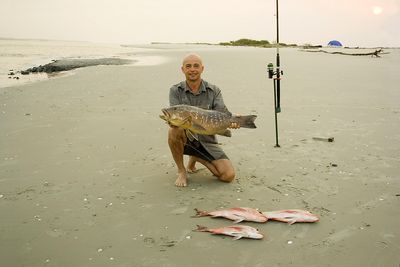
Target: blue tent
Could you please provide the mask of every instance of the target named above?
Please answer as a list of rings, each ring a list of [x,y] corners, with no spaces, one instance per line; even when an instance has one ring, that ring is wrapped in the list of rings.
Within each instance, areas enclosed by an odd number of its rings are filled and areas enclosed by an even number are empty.
[[[333,40],[329,42],[328,45],[328,46],[337,47],[342,47],[342,45],[339,41],[335,40]]]

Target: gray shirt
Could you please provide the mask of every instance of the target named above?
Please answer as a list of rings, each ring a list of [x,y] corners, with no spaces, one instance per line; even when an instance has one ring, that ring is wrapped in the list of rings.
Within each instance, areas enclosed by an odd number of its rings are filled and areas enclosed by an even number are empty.
[[[175,85],[170,88],[169,98],[170,106],[178,105],[182,104],[194,106],[209,110],[215,110],[226,113],[231,115],[224,103],[221,91],[217,86],[211,84],[204,80],[202,80],[199,90],[198,94],[192,93],[185,80]],[[215,135],[199,135],[199,140],[206,150],[216,158],[219,158],[219,154],[224,152],[222,150],[217,148],[216,145],[218,143]]]
[[[178,105],[182,104],[194,106],[209,110],[215,110],[230,114],[231,114],[228,110],[225,105],[222,97],[221,90],[216,86],[207,82],[207,81],[202,80],[199,90],[199,93],[197,94],[192,93],[185,80],[171,87],[169,96],[170,106]]]

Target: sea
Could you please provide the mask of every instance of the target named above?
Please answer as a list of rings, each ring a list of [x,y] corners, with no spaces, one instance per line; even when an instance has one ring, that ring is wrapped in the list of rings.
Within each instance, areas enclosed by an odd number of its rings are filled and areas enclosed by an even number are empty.
[[[0,38],[0,88],[15,86],[32,82],[56,78],[62,75],[70,75],[75,73],[72,71],[56,74],[36,73],[32,73],[28,75],[21,75],[20,71],[33,67],[50,63],[54,60],[62,59],[85,58],[107,58],[114,57],[134,60],[134,65],[150,65],[159,64],[167,59],[160,56],[146,55],[146,52],[151,52],[153,49],[145,45],[135,45],[113,44],[96,43],[77,41],[38,40],[24,39],[8,39]]]
[[[21,75],[20,71],[37,66],[46,64],[59,59],[73,59],[114,58],[132,59],[132,66],[149,65],[156,65],[161,64],[169,60],[160,50],[173,50],[180,49],[197,51],[203,49],[208,50],[213,49],[226,50],[226,47],[195,44],[170,44],[166,43],[152,44],[121,44],[99,43],[76,41],[44,40],[26,39],[14,39],[0,38],[0,88],[15,86],[33,82],[56,78],[62,76],[75,74],[75,70],[55,74],[39,73],[32,73],[28,75]],[[377,50],[373,48],[367,49],[345,49],[323,48],[331,52],[339,52],[365,53]],[[400,49],[384,49],[385,52],[390,52],[390,54],[385,56],[385,61],[396,61],[400,53]],[[247,48],[237,48],[230,48],[235,49],[239,52],[247,51]],[[270,51],[272,60],[275,49],[261,50],[263,51]],[[299,54],[300,47],[295,49],[289,49],[294,53]],[[336,58],[341,61],[341,57],[349,57],[347,56],[335,55]],[[385,64],[390,68],[390,64]]]

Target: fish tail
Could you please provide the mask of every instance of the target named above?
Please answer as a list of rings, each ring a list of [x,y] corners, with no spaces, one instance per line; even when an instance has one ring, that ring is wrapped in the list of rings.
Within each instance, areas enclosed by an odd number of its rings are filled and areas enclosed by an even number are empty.
[[[248,115],[244,116],[235,116],[233,117],[233,121],[239,123],[240,125],[240,127],[247,128],[257,128],[254,122],[257,117],[256,115]]]
[[[208,213],[208,212],[200,210],[197,209],[197,208],[193,209],[197,212],[196,213],[194,216],[191,217],[202,217],[210,215]]]
[[[266,221],[264,222],[266,222],[271,219],[270,216],[269,218],[267,212],[260,212],[266,219]]]
[[[197,229],[192,230],[194,231],[203,232],[208,232],[209,230],[207,227],[199,225],[197,225]]]

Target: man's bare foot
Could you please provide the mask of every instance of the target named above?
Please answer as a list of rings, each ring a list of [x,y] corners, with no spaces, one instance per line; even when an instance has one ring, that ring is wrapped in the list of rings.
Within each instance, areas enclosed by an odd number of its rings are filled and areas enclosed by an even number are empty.
[[[187,170],[188,173],[192,174],[198,172],[198,168],[197,170],[196,167],[191,167],[193,168],[188,167]]]
[[[178,177],[175,182],[175,185],[179,187],[186,187],[187,185],[187,174],[185,170],[184,172],[182,172],[178,173]]]
[[[187,167],[187,172],[190,173],[196,173],[198,171],[195,166],[196,162],[196,160],[192,157],[194,156],[190,156],[189,159]]]

